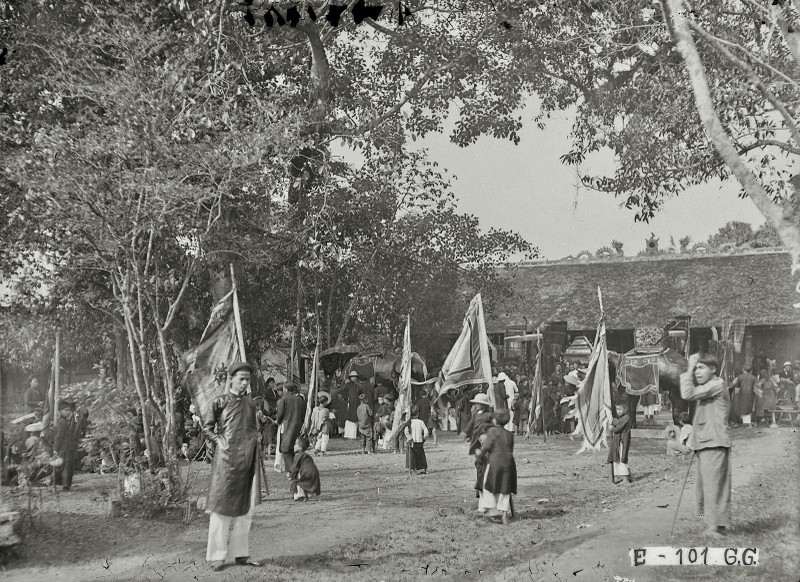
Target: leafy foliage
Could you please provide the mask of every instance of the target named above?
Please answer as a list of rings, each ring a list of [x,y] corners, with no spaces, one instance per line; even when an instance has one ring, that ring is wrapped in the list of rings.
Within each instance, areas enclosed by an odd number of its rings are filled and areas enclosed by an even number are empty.
[[[708,238],[708,244],[713,247],[720,247],[731,243],[737,247],[750,244],[753,248],[781,246],[781,242],[774,228],[766,223],[754,230],[750,224],[738,221],[732,221],[720,228],[718,232]]]

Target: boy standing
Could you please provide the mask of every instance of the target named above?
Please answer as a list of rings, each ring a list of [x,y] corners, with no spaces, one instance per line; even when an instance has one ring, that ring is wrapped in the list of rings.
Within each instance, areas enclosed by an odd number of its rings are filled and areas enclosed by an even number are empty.
[[[616,411],[617,417],[613,419],[611,431],[612,437],[612,443],[610,447],[607,462],[612,464],[613,469],[612,476],[612,482],[616,483],[614,476],[626,477],[628,484],[632,482],[628,464],[628,455],[630,446],[631,434],[631,423],[630,418],[627,412],[627,405],[619,402],[616,406]]]
[[[427,473],[427,462],[424,450],[424,443],[429,434],[427,426],[419,417],[419,409],[415,406],[411,406],[411,419],[410,423],[404,430],[406,438],[409,444],[409,458],[408,467],[411,474]]]
[[[697,402],[689,447],[695,451],[698,467],[696,486],[699,515],[704,516],[708,528],[705,533],[713,538],[725,534],[731,523],[731,477],[730,454],[731,442],[727,432],[727,421],[730,405],[730,396],[725,382],[717,376],[719,365],[715,357],[709,354],[697,353],[689,357],[688,370],[681,375],[681,395],[685,400]]]
[[[311,436],[316,439],[314,447],[314,454],[318,451],[325,456],[330,436],[330,411],[328,408],[331,398],[327,392],[322,391],[317,394],[317,406],[313,409],[311,419]]]
[[[375,445],[373,437],[373,414],[371,409],[366,402],[367,395],[363,392],[358,395],[360,403],[357,409],[358,429],[362,444],[363,454],[370,452],[375,453]]]

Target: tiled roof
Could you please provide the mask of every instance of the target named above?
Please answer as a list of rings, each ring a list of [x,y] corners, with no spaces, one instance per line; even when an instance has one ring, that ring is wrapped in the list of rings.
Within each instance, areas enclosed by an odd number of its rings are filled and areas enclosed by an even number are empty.
[[[567,321],[570,330],[587,330],[596,328],[599,315],[597,287],[601,287],[608,329],[631,329],[641,325],[665,325],[674,315],[691,315],[691,327],[721,326],[725,318],[745,318],[747,325],[775,325],[800,324],[800,310],[793,307],[800,299],[792,284],[790,255],[785,251],[773,249],[732,254],[670,254],[638,257],[522,263],[503,274],[513,279],[514,297],[497,306],[486,316],[488,333],[498,333],[513,325],[521,325],[527,316],[529,329],[544,321]]]

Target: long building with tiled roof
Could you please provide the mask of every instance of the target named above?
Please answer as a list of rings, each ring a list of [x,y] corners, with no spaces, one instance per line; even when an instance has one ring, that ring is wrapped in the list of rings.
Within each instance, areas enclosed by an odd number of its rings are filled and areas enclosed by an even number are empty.
[[[624,257],[608,253],[601,257],[587,255],[569,260],[532,262],[518,264],[503,275],[512,278],[514,295],[487,315],[487,331],[496,343],[504,335],[534,330],[543,322],[564,321],[571,337],[594,334],[600,314],[596,288],[601,287],[610,347],[621,351],[632,347],[634,328],[646,325],[665,325],[673,316],[690,315],[695,345],[700,347],[712,337],[711,327],[720,329],[726,320],[735,318],[744,319],[747,327],[747,341],[741,357],[748,360],[758,356],[800,360],[800,310],[792,306],[800,300],[792,282],[790,254],[782,249],[743,250],[667,253],[634,257]]]

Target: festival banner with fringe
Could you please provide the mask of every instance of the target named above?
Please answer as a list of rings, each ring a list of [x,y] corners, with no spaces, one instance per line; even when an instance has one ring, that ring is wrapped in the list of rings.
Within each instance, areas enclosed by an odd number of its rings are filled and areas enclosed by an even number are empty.
[[[539,340],[538,345],[536,364],[531,393],[531,398],[529,408],[528,424],[526,428],[526,439],[535,430],[538,420],[541,416],[542,412],[542,388],[543,382],[541,360],[541,340]],[[546,440],[546,432],[543,425],[543,432]]]
[[[313,359],[312,372],[309,379],[307,397],[307,407],[302,432],[302,434],[308,435],[310,429],[312,412],[315,406],[315,401],[318,390],[319,358],[320,330],[318,326],[317,341]]]
[[[579,386],[576,397],[577,427],[574,434],[583,434],[583,443],[579,453],[585,450],[597,450],[604,446],[608,447],[607,440],[608,434],[612,419],[610,382],[608,366],[608,359],[605,324],[602,316],[596,340],[586,376]]]
[[[234,288],[214,306],[208,323],[202,335],[199,345],[185,354],[184,359],[186,366],[186,385],[192,400],[197,408],[197,413],[203,418],[211,400],[225,392],[228,365],[235,361],[242,359],[237,334],[233,304]]]
[[[410,411],[411,389],[412,356],[410,334],[410,316],[407,316],[407,323],[405,328],[399,375],[397,382],[398,399],[396,404],[394,417],[392,424],[392,437],[393,439],[401,428],[402,420],[402,413]],[[406,421],[410,420],[410,412],[407,416]]]
[[[491,387],[491,365],[481,295],[477,294],[471,302],[464,320],[461,334],[445,360],[436,383],[436,389],[439,397],[451,390],[470,385],[479,385],[485,383]]]

